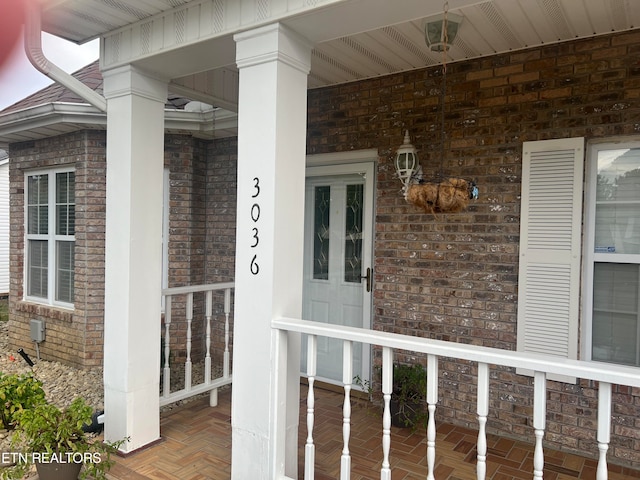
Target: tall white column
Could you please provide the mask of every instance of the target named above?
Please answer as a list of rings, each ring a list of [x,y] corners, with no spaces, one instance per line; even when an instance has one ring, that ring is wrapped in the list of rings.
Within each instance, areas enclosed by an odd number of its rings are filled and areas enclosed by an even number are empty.
[[[236,35],[236,57],[239,70],[238,153],[238,197],[234,319],[232,425],[232,480],[269,479],[282,472],[293,478],[297,478],[297,438],[299,395],[299,336],[288,335],[289,355],[285,363],[277,350],[277,345],[270,324],[273,317],[286,316],[300,318],[302,310],[302,275],[307,77],[310,67],[311,44],[281,25],[275,24]],[[287,444],[286,467],[281,450],[275,446]],[[289,384],[277,382],[286,373]],[[284,424],[286,415],[286,433],[275,426]]]
[[[104,92],[107,99],[107,162],[104,347],[105,439],[114,441],[128,436],[131,440],[121,448],[127,453],[159,439],[159,398],[161,303],[161,268],[164,126],[164,106],[167,96],[167,83],[147,75],[130,65],[104,72]]]

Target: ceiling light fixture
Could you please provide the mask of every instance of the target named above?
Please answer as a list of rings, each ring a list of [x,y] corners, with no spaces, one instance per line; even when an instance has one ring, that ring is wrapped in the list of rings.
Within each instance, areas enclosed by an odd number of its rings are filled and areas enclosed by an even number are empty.
[[[463,18],[462,16],[448,13],[445,5],[445,11],[444,13],[432,18],[424,24],[425,36],[425,42],[431,51],[440,52],[448,51],[454,40],[457,35],[460,24]]]

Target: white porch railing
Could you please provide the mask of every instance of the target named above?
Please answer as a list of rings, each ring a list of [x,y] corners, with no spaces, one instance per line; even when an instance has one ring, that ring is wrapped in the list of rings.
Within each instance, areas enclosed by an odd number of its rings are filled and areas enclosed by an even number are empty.
[[[597,438],[599,454],[596,480],[604,480],[608,478],[607,453],[610,440],[612,395],[612,384],[640,387],[640,376],[636,368],[592,362],[565,360],[544,356],[414,337],[395,334],[293,319],[280,319],[272,321],[272,326],[276,331],[276,341],[286,349],[288,331],[308,334],[307,372],[309,383],[307,401],[307,433],[305,449],[304,480],[312,480],[314,476],[315,447],[313,434],[314,420],[314,383],[316,372],[317,337],[326,337],[343,340],[343,375],[344,391],[343,414],[343,441],[340,465],[340,480],[350,479],[351,456],[349,450],[351,404],[349,396],[353,381],[352,358],[351,352],[354,342],[382,347],[382,381],[383,413],[380,438],[382,462],[380,480],[391,480],[390,453],[391,437],[390,433],[391,421],[389,406],[392,393],[393,359],[395,349],[427,354],[427,386],[426,399],[429,416],[427,427],[427,480],[433,480],[436,454],[436,439],[435,412],[438,401],[438,364],[440,357],[454,358],[477,363],[477,415],[478,421],[477,458],[476,479],[484,480],[486,473],[487,440],[485,430],[489,410],[490,366],[494,365],[533,371],[534,381],[533,425],[535,437],[533,471],[533,479],[543,479],[544,456],[542,443],[545,431],[546,415],[546,379],[549,374],[580,378],[599,382]],[[280,424],[276,428],[286,428]]]
[[[162,294],[165,299],[165,309],[163,331],[163,350],[162,389],[160,399],[161,406],[210,391],[210,406],[217,406],[217,388],[233,383],[230,370],[229,329],[229,320],[231,309],[231,292],[234,287],[234,282],[223,283],[163,289]],[[184,364],[184,387],[175,391],[171,391],[171,356],[172,320],[174,305],[176,297],[184,297],[184,322],[186,345],[184,345],[186,358]],[[212,335],[212,322],[215,321],[214,314],[214,292],[220,292],[224,297],[221,311],[224,321],[224,340],[223,363],[221,368],[213,368],[211,355]],[[198,322],[202,322],[200,326],[204,332],[205,342],[204,349],[202,382],[193,386],[192,370],[194,363],[192,358],[193,328]],[[194,294],[202,292],[204,297],[204,308],[200,318],[194,318]],[[220,375],[212,379],[213,374]]]

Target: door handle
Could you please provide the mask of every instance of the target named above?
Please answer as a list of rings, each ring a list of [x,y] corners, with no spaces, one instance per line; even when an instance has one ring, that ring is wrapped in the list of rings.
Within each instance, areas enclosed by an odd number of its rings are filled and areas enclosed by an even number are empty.
[[[367,292],[371,292],[371,285],[372,269],[367,267],[366,271],[366,275],[362,276],[360,276],[360,280],[366,279],[366,290]]]

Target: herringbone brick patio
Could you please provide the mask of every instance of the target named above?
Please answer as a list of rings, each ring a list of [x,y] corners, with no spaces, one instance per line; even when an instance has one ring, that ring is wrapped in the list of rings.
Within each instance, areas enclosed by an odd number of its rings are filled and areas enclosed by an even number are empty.
[[[219,393],[219,407],[208,407],[208,398],[198,399],[162,415],[161,420],[161,441],[153,446],[124,458],[118,458],[109,475],[113,480],[224,480],[230,479],[231,459],[230,389]],[[342,395],[316,388],[314,440],[316,447],[316,480],[336,479],[340,477],[340,459],[342,447]],[[360,401],[354,401],[349,448],[352,458],[351,480],[379,479],[382,459],[381,424],[375,409]],[[471,480],[476,478],[476,431],[441,423],[437,430],[435,479],[440,480]],[[533,476],[533,445],[490,435],[488,441],[487,480],[530,480]],[[427,474],[425,432],[392,427],[392,434],[390,459],[394,480],[425,479]],[[546,449],[544,479],[551,480],[595,479],[596,460]],[[303,388],[300,410],[300,435],[299,478],[303,480],[303,459],[306,436],[306,388]],[[609,480],[640,478],[640,472],[610,464]]]

